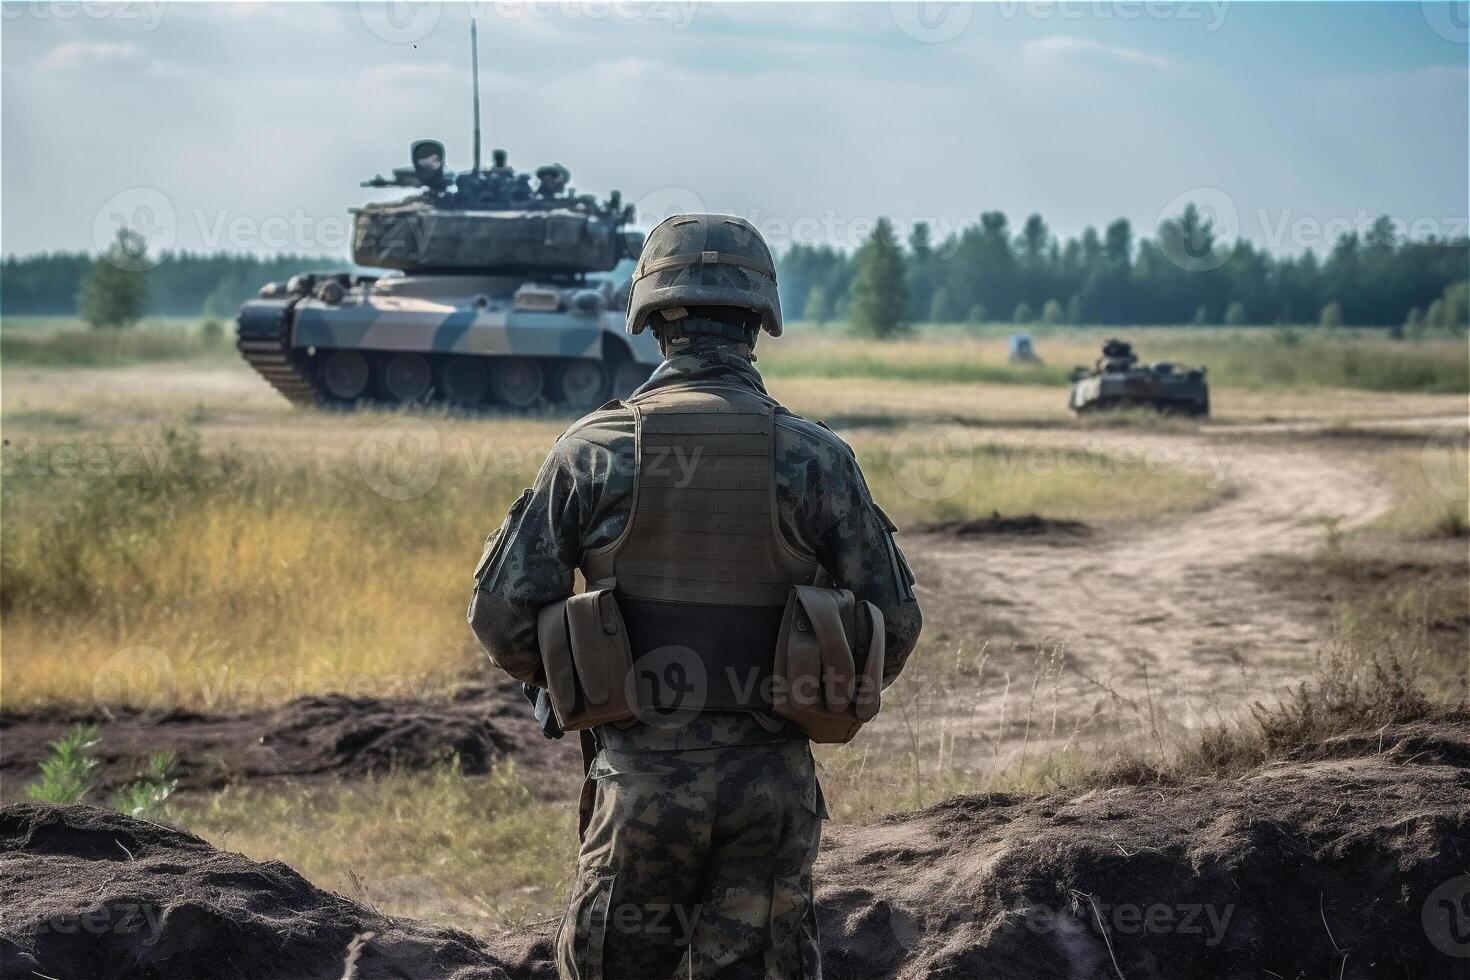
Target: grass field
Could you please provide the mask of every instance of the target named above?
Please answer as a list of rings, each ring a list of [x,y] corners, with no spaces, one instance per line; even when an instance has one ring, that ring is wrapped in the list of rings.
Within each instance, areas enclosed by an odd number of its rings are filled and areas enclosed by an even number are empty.
[[[6,317],[0,324],[0,366],[101,367],[162,361],[221,360],[238,357],[233,345],[233,323],[222,319],[174,318],[148,318],[133,327],[118,329],[92,329],[73,317]]]
[[[1116,335],[1131,339],[1142,360],[1208,366],[1213,385],[1251,390],[1275,388],[1341,388],[1389,392],[1470,393],[1470,363],[1464,339],[1445,336],[1394,341],[1382,330],[1348,329],[1328,331],[1315,328],[1029,327],[1044,365],[1011,365],[1008,361],[1007,335],[1022,329],[1006,324],[920,327],[913,337],[895,343],[853,338],[842,327],[792,323],[781,342],[764,344],[760,368],[772,378],[872,379],[910,383],[1065,386],[1071,367],[1093,363],[1105,338]],[[15,366],[61,366],[94,367],[169,360],[233,358],[233,322],[222,317],[206,332],[203,319],[151,318],[128,330],[91,330],[73,317],[9,317],[0,322],[0,363]]]
[[[1255,328],[1044,328],[1031,331],[1043,365],[1009,365],[1007,335],[1018,328],[991,325],[970,330],[948,327],[920,328],[914,337],[897,343],[851,338],[838,329],[793,325],[786,339],[760,365],[771,377],[866,378],[907,382],[1064,385],[1073,366],[1093,364],[1106,337],[1129,338],[1141,360],[1207,366],[1212,385],[1249,389],[1334,387],[1377,391],[1470,392],[1470,360],[1464,338],[1441,337],[1414,341],[1392,341],[1383,331]]]
[[[5,467],[0,503],[0,706],[92,706],[103,697],[222,713],[334,690],[363,695],[433,696],[486,668],[461,618],[478,549],[568,422],[567,418],[304,412],[287,407],[236,361],[227,339],[206,345],[195,322],[162,323],[103,338],[120,346],[98,355],[96,334],[49,322],[3,324]],[[1014,369],[1005,364],[1004,326],[969,334],[936,331],[890,345],[795,330],[760,357],[772,391],[797,411],[830,421],[855,448],[875,495],[904,528],[999,513],[1083,520],[1103,533],[1058,560],[1079,563],[1078,589],[1109,575],[1107,542],[1158,522],[1176,529],[1232,491],[1227,473],[1121,456],[1118,439],[1189,446],[1237,421],[1437,417],[1465,411],[1462,343],[1394,343],[1378,336],[1309,334],[1288,342],[1269,331],[1137,330],[1132,336],[1144,357],[1209,363],[1217,425],[1133,415],[1075,422],[1065,410],[1065,368],[1090,360],[1106,331],[1033,332],[1049,367]],[[361,779],[243,785],[173,797],[166,817],[224,847],[290,863],[320,884],[387,910],[479,931],[507,928],[559,910],[576,841],[570,803],[539,800],[512,765],[472,778],[447,767]],[[1153,733],[1153,700],[1126,706],[1100,677],[1094,725],[1071,731],[1049,703],[1067,682],[1061,651],[1037,639],[1020,659],[931,630],[904,681],[885,696],[884,731],[817,752],[834,818],[851,823],[967,791],[1019,792],[1102,785],[1114,778],[1184,778],[1290,748],[1291,739],[1239,721],[1224,734]],[[1375,686],[1384,653],[1400,654],[1414,684],[1454,699],[1466,600],[1462,516],[1470,506],[1462,429],[1454,428],[1440,440],[1349,431],[1308,448],[1353,454],[1391,488],[1394,502],[1370,527],[1340,534],[1325,524],[1318,553],[1274,557],[1259,573],[1308,603],[1332,596],[1321,631],[1322,679],[1272,731],[1325,730],[1347,715],[1379,718],[1404,693]],[[980,682],[1005,689],[1000,713],[947,720],[936,737],[916,731]],[[974,597],[975,633],[1005,639],[1006,613]],[[153,671],[135,691],[96,688],[116,665]],[[1066,607],[1066,589],[1044,601]]]
[[[203,448],[197,433],[181,428],[130,445],[53,430],[7,458],[0,565],[0,609],[6,632],[4,706],[91,702],[96,674],[118,651],[167,650],[178,706],[218,711],[330,690],[435,689],[473,672],[481,661],[461,620],[470,574],[481,542],[536,471],[559,423],[438,419],[362,414],[314,417],[323,430],[299,452]],[[1117,466],[1103,454],[1076,451],[1038,455],[999,445],[920,437],[906,441],[882,433],[857,439],[856,448],[875,493],[908,526],[936,520],[1031,513],[1101,522],[1174,513],[1200,507],[1224,488],[1204,473]],[[395,456],[403,437],[434,439],[433,457]],[[415,464],[437,467],[431,484],[409,500]],[[316,453],[310,446],[328,443],[337,451]]]

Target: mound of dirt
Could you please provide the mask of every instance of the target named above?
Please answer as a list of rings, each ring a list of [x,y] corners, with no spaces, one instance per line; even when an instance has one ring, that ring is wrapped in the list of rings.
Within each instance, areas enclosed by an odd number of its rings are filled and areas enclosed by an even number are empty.
[[[178,754],[180,783],[184,789],[216,787],[235,780],[282,777],[355,776],[398,769],[422,769],[454,755],[466,773],[486,773],[496,759],[513,756],[521,767],[579,773],[574,741],[550,742],[541,737],[515,684],[461,687],[451,698],[426,701],[398,698],[353,698],[337,695],[300,698],[274,709],[244,714],[215,716],[178,712],[158,718],[78,717],[56,712],[0,717],[0,770],[11,796],[37,773],[37,764],[49,754],[48,745],[76,721],[96,723],[100,731],[100,787],[106,790],[136,777],[141,762],[150,753],[168,749]]]
[[[1053,535],[1065,537],[1078,537],[1092,534],[1092,528],[1081,521],[1048,518],[1035,514],[1006,517],[995,511],[990,517],[939,522],[928,525],[923,530],[938,533],[943,533],[961,537],[986,535],[1007,536],[1026,536]]]
[[[467,934],[383,915],[315,887],[283,863],[259,863],[214,848],[192,835],[92,807],[16,804],[0,814],[0,976],[217,978],[359,978],[444,977],[459,980],[499,980],[524,973],[516,964],[499,959]]]
[[[1239,779],[1170,786],[1128,786],[1041,797],[967,796],[865,827],[837,829],[818,872],[824,946],[830,975],[839,978],[1024,976],[1031,977],[1358,977],[1462,975],[1470,948],[1470,725],[1470,713],[1338,738],[1304,755],[1321,757],[1267,765]]]
[[[1470,946],[1470,712],[1338,737],[1294,760],[1268,765],[1239,778],[1166,786],[1125,786],[1031,797],[996,795],[960,796],[924,810],[830,832],[817,871],[826,975],[841,980],[1002,976],[1087,978],[1459,976]],[[94,809],[20,804],[5,809],[0,825],[0,973],[34,971],[48,976],[339,977],[355,949],[356,977],[550,977],[550,922],[529,934],[479,942],[461,933],[385,916],[312,886],[288,868],[217,851],[191,835]]]

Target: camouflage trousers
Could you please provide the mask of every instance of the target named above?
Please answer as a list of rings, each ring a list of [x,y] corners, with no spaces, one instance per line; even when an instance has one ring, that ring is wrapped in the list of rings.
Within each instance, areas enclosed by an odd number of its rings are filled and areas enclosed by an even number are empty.
[[[579,856],[577,876],[557,941],[558,972],[562,980],[662,980],[669,977],[814,979],[820,978],[820,958],[811,880],[823,815],[810,747],[804,739],[769,744],[661,752],[599,751],[589,774],[596,788],[595,808]]]

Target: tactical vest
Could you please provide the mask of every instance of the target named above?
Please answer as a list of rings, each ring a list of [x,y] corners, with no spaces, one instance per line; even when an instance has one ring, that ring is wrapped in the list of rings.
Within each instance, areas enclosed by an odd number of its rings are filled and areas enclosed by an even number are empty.
[[[815,585],[824,574],[814,555],[794,549],[781,532],[776,501],[774,400],[742,386],[709,385],[654,390],[628,402],[635,415],[637,466],[630,520],[618,540],[583,556],[582,569],[590,590],[612,586],[626,630],[635,669],[647,664],[657,680],[668,674],[672,687],[697,685],[704,710],[759,708],[769,706],[771,673],[784,609],[796,585]],[[657,683],[645,692],[658,702],[662,696]]]

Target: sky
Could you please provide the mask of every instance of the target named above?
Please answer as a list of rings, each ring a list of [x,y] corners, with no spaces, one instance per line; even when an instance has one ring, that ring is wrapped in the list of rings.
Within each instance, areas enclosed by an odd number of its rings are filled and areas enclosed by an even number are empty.
[[[99,249],[124,220],[161,248],[347,255],[350,207],[386,196],[358,182],[406,163],[410,140],[433,136],[447,143],[450,167],[467,169],[471,159],[468,19],[479,20],[485,147],[506,147],[515,166],[563,162],[580,192],[623,191],[646,227],[673,210],[709,210],[749,217],[778,249],[796,242],[854,247],[883,215],[905,230],[927,220],[938,236],[1001,209],[1016,228],[1035,211],[1062,237],[1127,216],[1141,235],[1194,200],[1222,230],[1286,255],[1329,246],[1338,234],[1387,213],[1413,236],[1466,234],[1469,161],[1466,3],[1244,3],[748,4],[547,0],[536,4],[363,4],[3,3],[0,59],[0,252]]]

